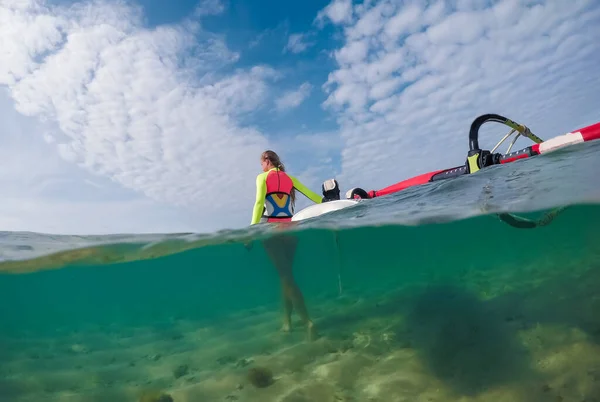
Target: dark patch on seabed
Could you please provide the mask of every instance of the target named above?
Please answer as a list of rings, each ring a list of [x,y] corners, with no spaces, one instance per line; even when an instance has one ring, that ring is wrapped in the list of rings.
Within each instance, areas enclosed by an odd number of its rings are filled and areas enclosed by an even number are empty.
[[[386,300],[369,304],[364,308],[323,319],[322,326],[340,333],[347,329],[359,327],[362,320],[378,317],[382,321],[401,314],[406,319],[387,327],[395,336],[396,347],[415,349],[429,372],[453,390],[457,401],[462,396],[475,397],[502,385],[535,383],[522,401],[568,401],[591,402],[600,401],[600,354],[593,357],[594,363],[582,362],[581,370],[569,370],[579,365],[576,358],[554,373],[545,373],[539,369],[544,359],[539,358],[539,352],[550,348],[550,354],[559,357],[560,351],[551,349],[562,346],[569,336],[565,334],[575,328],[586,332],[585,340],[600,346],[600,265],[595,265],[580,276],[559,275],[539,287],[521,292],[511,292],[483,301],[473,292],[463,287],[452,285],[434,285],[409,289]],[[542,327],[552,325],[560,335],[545,332]],[[589,383],[583,393],[575,388],[582,382]],[[590,353],[600,353],[600,348],[589,348]],[[528,332],[524,339],[518,332]],[[548,385],[555,380],[560,386]]]
[[[448,383],[460,394],[472,395],[501,384],[517,380],[530,373],[527,365],[528,359],[527,352],[517,341],[514,329],[506,325],[501,313],[495,310],[491,304],[481,302],[474,294],[458,287],[441,285],[426,289],[413,300],[408,314],[407,327],[411,328],[413,345],[421,354],[432,373],[442,380]]]

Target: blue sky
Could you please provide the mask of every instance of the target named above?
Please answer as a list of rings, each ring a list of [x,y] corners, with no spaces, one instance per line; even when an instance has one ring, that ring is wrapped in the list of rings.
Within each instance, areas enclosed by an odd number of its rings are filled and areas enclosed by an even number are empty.
[[[259,152],[270,147],[280,154],[289,171],[318,192],[322,181],[336,176],[345,190],[357,186],[374,190],[420,173],[461,164],[466,156],[468,126],[478,114],[496,112],[526,124],[541,138],[549,138],[600,120],[600,3],[592,0],[559,1],[509,0],[498,1],[464,0],[443,1],[347,0],[290,2],[209,0],[168,2],[156,0],[126,1],[3,0],[0,4],[0,152],[3,161],[0,229],[63,233],[85,233],[207,231],[248,226],[254,199],[254,178],[260,171]],[[298,208],[309,204],[301,199]]]

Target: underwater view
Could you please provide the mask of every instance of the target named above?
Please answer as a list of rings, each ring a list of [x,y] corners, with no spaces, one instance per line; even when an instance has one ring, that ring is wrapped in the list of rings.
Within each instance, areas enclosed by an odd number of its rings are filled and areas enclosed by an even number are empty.
[[[24,232],[0,232],[0,402],[230,401],[251,402],[367,401],[480,402],[600,401],[600,225],[600,142],[584,143],[524,161],[495,166],[472,175],[415,187],[299,223],[283,231],[261,226],[209,234],[180,233],[159,235],[65,236]],[[289,308],[293,308],[290,322],[283,309]]]

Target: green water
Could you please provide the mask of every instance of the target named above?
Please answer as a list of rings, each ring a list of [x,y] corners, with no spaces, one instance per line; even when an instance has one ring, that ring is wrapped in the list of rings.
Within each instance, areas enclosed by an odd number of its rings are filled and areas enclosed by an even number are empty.
[[[241,310],[278,302],[278,278],[259,241],[255,241],[249,251],[241,244],[223,244],[197,249],[166,257],[123,264],[86,267],[72,266],[58,270],[3,277],[0,286],[2,302],[3,332],[13,332],[38,330],[50,334],[54,331],[84,328],[88,325],[137,325],[166,322],[173,318],[214,319]],[[598,206],[578,206],[565,210],[550,226],[529,230],[513,229],[492,215],[439,225],[370,227],[337,231],[313,229],[297,233],[298,245],[294,266],[296,279],[307,297],[337,297],[341,280],[342,290],[368,294],[391,290],[401,285],[441,281],[464,287],[463,275],[469,271],[512,270],[520,266],[541,265],[568,269],[579,262],[591,263],[599,250],[596,239],[600,229],[600,210]],[[534,218],[543,214],[533,213]]]
[[[394,329],[398,348],[414,348],[434,376],[450,385],[460,394],[469,395],[508,381],[516,381],[535,364],[517,335],[518,330],[549,323],[565,330],[579,329],[594,343],[600,342],[600,291],[599,205],[582,205],[566,208],[550,225],[529,230],[515,229],[492,215],[432,225],[363,227],[342,230],[310,229],[296,233],[298,245],[294,266],[295,276],[322,339],[345,339],[367,320],[402,317],[403,325]],[[239,317],[266,311],[273,312],[268,325],[275,334],[279,326],[280,292],[277,274],[258,239],[247,249],[242,243],[213,245],[151,260],[99,266],[71,266],[61,269],[0,277],[0,313],[2,317],[2,360],[0,394],[11,396],[7,400],[36,400],[35,389],[22,388],[10,380],[23,360],[44,361],[50,371],[58,352],[49,353],[47,357],[28,356],[28,343],[47,342],[46,352],[64,336],[76,335],[94,348],[102,348],[99,334],[115,337],[130,337],[134,328],[144,328],[169,337],[180,320],[199,328],[210,326],[226,331],[237,331],[245,324]],[[87,395],[116,395],[109,385],[86,389]],[[305,342],[297,317],[292,342]],[[57,395],[73,387],[68,381],[50,389]],[[545,211],[529,214],[534,220]],[[202,362],[196,362],[196,370],[202,370]],[[157,380],[162,387],[174,385]],[[131,400],[123,395],[113,400]],[[114,383],[128,382],[125,376]],[[205,365],[213,369],[214,360]]]

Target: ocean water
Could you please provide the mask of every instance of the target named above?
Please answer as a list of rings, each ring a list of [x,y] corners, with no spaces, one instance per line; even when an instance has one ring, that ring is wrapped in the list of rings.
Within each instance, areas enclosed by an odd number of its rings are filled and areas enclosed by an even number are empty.
[[[236,401],[580,401],[600,401],[600,142],[579,144],[553,153],[489,169],[470,176],[430,184],[377,199],[300,224],[284,232],[261,227],[207,234],[88,236],[61,236],[30,233],[0,232],[0,401]],[[280,279],[264,245],[286,251],[315,329],[311,336],[294,311],[291,333],[283,332]],[[528,229],[514,227],[499,218],[507,213],[544,224]]]

